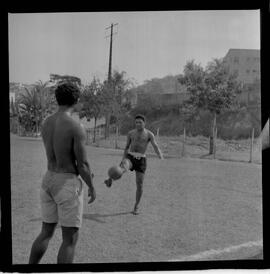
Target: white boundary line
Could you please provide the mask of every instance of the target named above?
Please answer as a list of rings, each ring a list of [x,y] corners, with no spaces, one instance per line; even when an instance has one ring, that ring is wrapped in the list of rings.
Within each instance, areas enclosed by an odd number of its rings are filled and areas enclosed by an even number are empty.
[[[234,246],[232,246],[222,249],[212,249],[198,253],[193,255],[187,256],[183,256],[176,259],[172,259],[169,261],[194,261],[210,259],[217,256],[227,255],[232,253],[234,252],[238,252],[242,249],[246,251],[248,247],[249,248],[263,248],[263,242],[261,241],[253,241]]]

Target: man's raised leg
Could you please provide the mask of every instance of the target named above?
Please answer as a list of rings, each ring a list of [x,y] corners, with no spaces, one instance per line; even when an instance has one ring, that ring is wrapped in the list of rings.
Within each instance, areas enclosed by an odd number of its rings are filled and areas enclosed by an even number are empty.
[[[79,232],[79,228],[75,227],[63,227],[62,225],[62,243],[60,247],[57,259],[57,263],[59,264],[72,263],[74,258],[76,244],[78,239]]]
[[[43,222],[42,225],[42,229],[40,233],[34,242],[32,246],[29,260],[29,264],[38,264],[41,259],[45,253],[48,247],[49,242],[53,235],[56,227],[57,223],[47,223]]]

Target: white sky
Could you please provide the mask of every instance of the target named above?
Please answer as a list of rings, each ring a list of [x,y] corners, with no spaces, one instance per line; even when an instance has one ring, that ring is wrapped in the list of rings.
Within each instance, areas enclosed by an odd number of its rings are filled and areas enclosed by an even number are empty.
[[[223,58],[230,48],[260,49],[260,10],[220,11],[170,11],[136,12],[109,12],[77,13],[45,13],[9,14],[9,58],[10,82],[33,83],[39,80],[48,81],[50,73],[74,75],[81,78],[83,83],[90,82],[95,75],[103,80],[107,77],[109,57],[109,38],[104,38],[111,33],[104,29],[112,23],[118,23],[113,42],[113,69],[126,72],[128,78],[134,79],[135,83],[140,84],[145,80],[149,80],[156,77],[160,78],[169,75],[182,74],[185,63],[192,59],[204,66],[214,58]]]

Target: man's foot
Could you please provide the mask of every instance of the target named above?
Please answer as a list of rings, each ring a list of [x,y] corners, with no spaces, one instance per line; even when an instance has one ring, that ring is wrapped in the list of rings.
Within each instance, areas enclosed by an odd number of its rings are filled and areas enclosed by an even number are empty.
[[[105,183],[107,187],[111,187],[112,183],[113,180],[110,178],[107,179],[103,182]]]
[[[136,206],[132,212],[133,215],[138,215],[139,213],[138,207],[137,208]]]

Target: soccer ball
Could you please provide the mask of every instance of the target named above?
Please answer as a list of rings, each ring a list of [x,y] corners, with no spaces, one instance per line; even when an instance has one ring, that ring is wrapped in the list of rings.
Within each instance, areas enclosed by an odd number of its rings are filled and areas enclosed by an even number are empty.
[[[112,180],[117,180],[121,178],[123,173],[123,169],[119,166],[111,166],[113,167],[109,168],[108,173],[109,178],[114,179]]]

